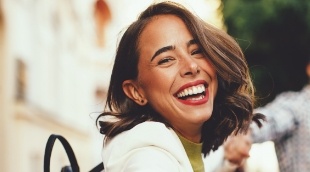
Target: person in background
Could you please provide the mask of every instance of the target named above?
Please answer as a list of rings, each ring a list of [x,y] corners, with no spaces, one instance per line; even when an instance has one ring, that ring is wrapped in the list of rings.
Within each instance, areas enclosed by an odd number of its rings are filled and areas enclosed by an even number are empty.
[[[130,25],[122,37],[118,46],[113,68],[104,112],[97,119],[100,131],[104,136],[104,144],[102,152],[103,162],[106,172],[144,172],[201,172],[206,171],[202,159],[212,150],[216,150],[229,135],[246,132],[253,120],[258,123],[264,116],[260,114],[253,114],[254,94],[248,67],[239,45],[226,33],[206,23],[179,4],[171,2],[163,2],[153,4],[140,14],[137,20]]]
[[[301,90],[296,92],[290,91],[284,92],[280,94],[271,102],[265,106],[255,109],[255,113],[263,113],[266,117],[267,121],[261,129],[259,129],[255,126],[251,126],[251,136],[254,143],[259,143],[267,141],[273,141],[278,161],[280,172],[303,172],[310,171],[310,94],[310,56],[308,62],[306,65],[306,73],[309,79],[308,83]],[[225,154],[229,159],[233,159],[238,162],[243,161],[246,157],[241,155],[240,151],[243,147],[239,144],[245,140],[241,139],[235,139],[234,141],[224,145],[226,151]]]

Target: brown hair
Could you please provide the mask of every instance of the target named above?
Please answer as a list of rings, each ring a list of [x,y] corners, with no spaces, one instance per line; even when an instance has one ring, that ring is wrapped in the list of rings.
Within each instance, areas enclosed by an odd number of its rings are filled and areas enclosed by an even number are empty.
[[[263,120],[264,116],[260,114],[253,114],[254,95],[254,91],[247,64],[241,49],[234,39],[225,32],[206,23],[179,4],[172,2],[163,2],[152,5],[142,12],[136,21],[129,26],[120,41],[117,51],[108,92],[105,110],[98,118],[102,116],[115,116],[118,120],[113,122],[111,121],[99,121],[100,128],[100,132],[110,138],[139,124],[145,121],[158,121],[164,123],[168,126],[170,125],[149,105],[143,106],[138,105],[126,96],[123,91],[122,86],[123,81],[136,78],[138,74],[138,66],[139,54],[138,45],[141,32],[154,16],[169,14],[174,15],[182,19],[195,40],[197,40],[204,52],[216,69],[218,77],[218,91],[215,100],[213,112],[209,120],[203,124],[202,135],[203,148],[202,151],[205,155],[211,150],[216,150],[232,132],[238,133],[247,131],[253,119],[260,126],[259,118]]]

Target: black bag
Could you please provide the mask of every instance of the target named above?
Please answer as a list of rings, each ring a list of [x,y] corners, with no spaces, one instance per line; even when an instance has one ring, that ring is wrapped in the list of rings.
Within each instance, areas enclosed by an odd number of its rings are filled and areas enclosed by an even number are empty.
[[[53,147],[56,140],[57,139],[61,142],[67,154],[68,158],[70,162],[70,166],[64,166],[61,170],[61,172],[80,172],[78,164],[74,153],[70,145],[66,139],[63,136],[59,135],[51,134],[49,138],[48,139],[45,149],[44,160],[44,172],[50,172],[50,160]],[[104,168],[103,163],[100,163],[88,172],[100,172],[105,169]]]

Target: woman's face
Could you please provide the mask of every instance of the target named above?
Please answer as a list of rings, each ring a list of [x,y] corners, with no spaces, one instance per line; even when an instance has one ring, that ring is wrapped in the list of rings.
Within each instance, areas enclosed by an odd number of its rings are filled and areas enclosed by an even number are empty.
[[[140,55],[138,65],[138,79],[135,81],[139,88],[138,90],[152,107],[158,112],[179,132],[189,132],[185,130],[193,128],[200,130],[203,123],[210,118],[213,108],[213,103],[217,92],[218,84],[216,73],[214,68],[208,59],[202,52],[199,46],[180,18],[172,15],[161,15],[153,18],[143,31],[139,40],[139,50]]]

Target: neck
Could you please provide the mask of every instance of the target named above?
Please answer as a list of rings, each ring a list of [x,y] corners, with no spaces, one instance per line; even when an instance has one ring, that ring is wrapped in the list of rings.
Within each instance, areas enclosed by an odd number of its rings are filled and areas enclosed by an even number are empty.
[[[195,143],[201,143],[201,130],[200,130],[193,132],[189,130],[181,130],[175,129],[176,132],[180,135],[188,140],[189,140]]]

